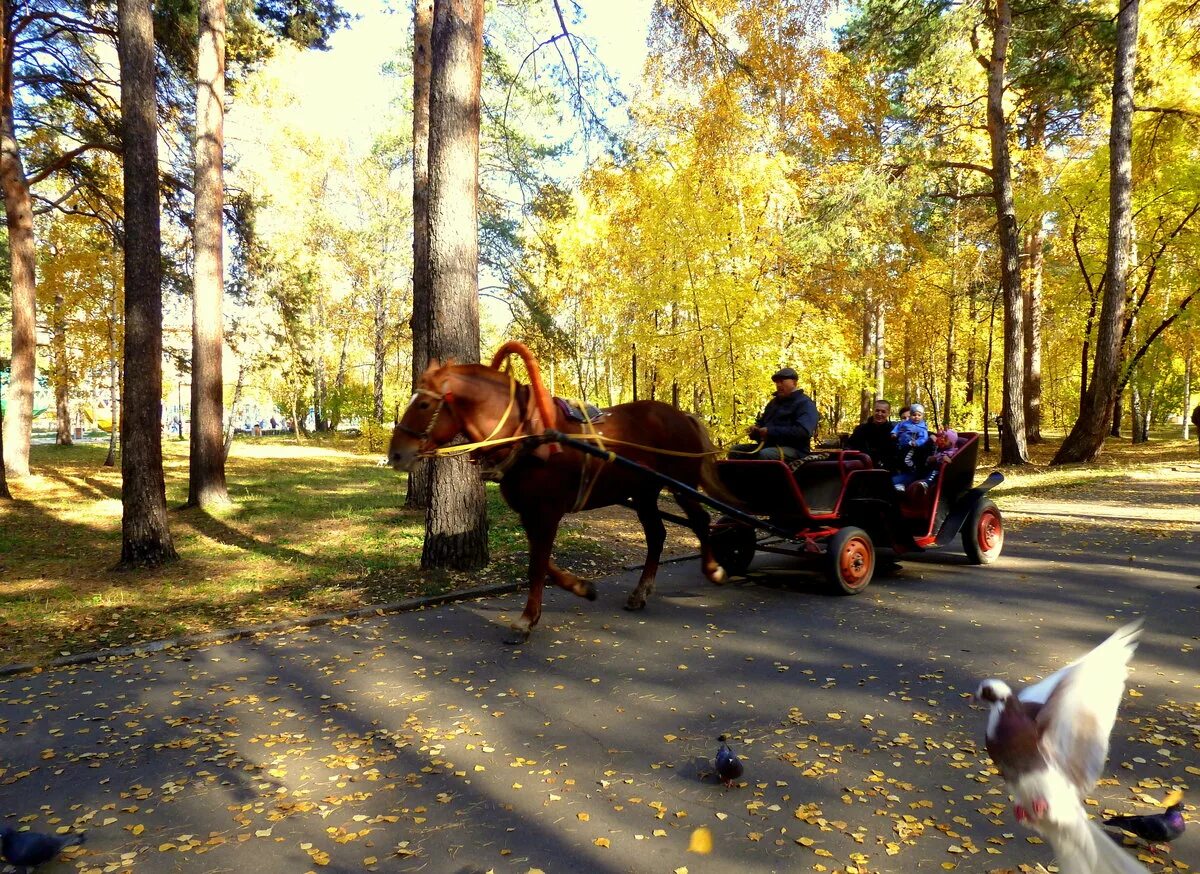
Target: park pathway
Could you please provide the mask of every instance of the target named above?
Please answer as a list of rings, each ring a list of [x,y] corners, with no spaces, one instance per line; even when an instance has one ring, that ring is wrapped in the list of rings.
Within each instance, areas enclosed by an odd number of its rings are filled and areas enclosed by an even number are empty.
[[[1144,812],[1172,786],[1188,785],[1192,819],[1200,817],[1200,469],[1185,468],[1035,499],[999,499],[1010,525],[1004,557],[991,567],[970,567],[958,552],[931,553],[906,561],[855,599],[826,595],[818,579],[784,558],[760,557],[748,579],[714,588],[691,561],[668,565],[646,612],[631,615],[621,608],[635,574],[605,579],[594,604],[554,591],[533,640],[518,649],[500,645],[503,629],[523,604],[517,595],[10,678],[0,682],[0,815],[5,825],[89,831],[85,851],[45,871],[215,872],[402,871],[451,872],[798,872],[1006,872],[1051,862],[1048,849],[1015,823],[982,744],[983,715],[964,698],[985,675],[1020,681],[1057,669],[1137,614],[1148,621],[1093,811]],[[707,773],[720,733],[728,734],[747,765],[741,786],[726,790]],[[1152,871],[1200,869],[1200,823],[1151,867]],[[688,852],[700,826],[712,836],[711,853]]]

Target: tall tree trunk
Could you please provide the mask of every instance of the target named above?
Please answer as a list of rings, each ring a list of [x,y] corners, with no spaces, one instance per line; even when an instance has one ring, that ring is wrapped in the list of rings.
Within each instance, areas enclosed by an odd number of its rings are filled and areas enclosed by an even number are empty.
[[[1185,376],[1184,380],[1182,438],[1185,441],[1189,440],[1189,434],[1191,409],[1190,398],[1191,400],[1192,368],[1192,353],[1188,351],[1185,363]]]
[[[874,364],[874,397],[872,401],[872,408],[875,401],[883,399],[885,395],[886,347],[885,339],[886,307],[882,300],[876,300],[874,308],[874,333],[873,342]],[[868,410],[863,420],[871,414]]]
[[[957,296],[955,288],[949,299],[947,309],[947,331],[943,407],[941,413],[941,421],[942,427],[949,427],[953,405],[952,400],[954,375],[957,365],[957,349],[956,324]]]
[[[125,268],[125,396],[122,408],[122,468],[123,486],[122,551],[119,567],[154,566],[177,559],[168,527],[161,448],[162,326],[161,254],[154,33],[150,0],[118,0],[118,48],[121,76],[121,101],[124,166]]]
[[[1020,271],[1020,240],[1014,202],[1008,123],[1003,106],[1007,53],[1012,24],[1009,0],[996,0],[991,16],[993,43],[987,70],[987,125],[991,147],[993,195],[996,208],[1004,305],[1004,356],[1002,412],[1004,427],[1001,436],[1000,464],[1026,464],[1028,460],[1025,432],[1023,395],[1024,385],[1024,338],[1023,299]]]
[[[874,308],[870,289],[866,289],[863,300],[861,331],[861,348],[860,359],[864,374],[873,366],[872,355],[874,338],[876,333],[874,323]],[[872,401],[870,388],[864,383],[863,387],[860,392],[860,421],[865,421],[870,415]]]
[[[112,279],[112,293],[109,303],[109,316],[107,328],[107,346],[109,366],[110,434],[108,452],[103,466],[115,467],[120,429],[120,401],[119,397],[120,377],[120,357],[117,340],[117,326],[120,318],[119,299],[122,278],[118,273],[122,260],[118,257],[120,243],[114,238]]]
[[[72,445],[69,397],[71,377],[67,354],[66,331],[63,294],[56,294],[52,319],[52,365],[54,380],[57,425],[56,444],[64,446]]]
[[[236,428],[235,419],[243,390],[245,367],[244,363],[239,362],[235,386],[230,409],[231,413],[225,429],[223,440],[223,454],[226,462],[234,440],[234,433]]]
[[[1121,333],[1126,301],[1132,232],[1132,133],[1139,5],[1138,0],[1122,0],[1117,23],[1117,40],[1114,67],[1112,117],[1110,133],[1110,201],[1106,272],[1092,379],[1076,422],[1051,464],[1094,460],[1102,451],[1106,428],[1115,397],[1121,359]]]
[[[1041,355],[1042,302],[1045,236],[1042,213],[1036,212],[1028,218],[1029,231],[1025,237],[1026,269],[1024,279],[1024,382],[1025,431],[1027,442],[1033,444],[1042,442],[1041,429],[1042,362]],[[1031,108],[1027,139],[1027,148],[1031,154],[1031,187],[1040,194],[1043,184],[1043,169],[1045,158],[1046,107],[1040,103]]]
[[[412,384],[415,388],[430,359],[429,347],[431,282],[429,260],[429,126],[431,59],[431,44],[434,0],[414,0],[413,112],[413,305],[410,325],[413,345],[412,364]],[[432,462],[422,458],[409,471],[405,507],[412,509],[424,509],[429,506],[432,470]]]
[[[373,378],[373,415],[376,424],[382,424],[384,420],[384,386],[386,363],[387,339],[387,288],[380,282],[376,289],[374,299],[373,346],[374,361]]]
[[[225,0],[200,0],[196,99],[194,257],[190,458],[187,506],[206,508],[228,504],[225,466],[223,384],[223,108],[225,93],[225,49],[226,15]]]
[[[323,295],[319,293],[316,297],[314,317],[313,372],[313,403],[314,433],[320,433],[326,430],[327,393],[325,352],[326,348],[326,320],[325,303]]]
[[[4,419],[2,407],[0,405],[0,499],[6,499],[11,500],[12,496],[8,487],[4,461],[5,455],[4,450],[3,429]]]
[[[3,192],[11,261],[12,334],[5,463],[10,477],[28,476],[34,389],[36,378],[36,281],[32,202],[16,138],[12,102],[12,47],[8,32],[11,11],[8,3],[2,3],[0,9],[5,15],[1,25],[5,30],[0,74],[0,188]]]
[[[467,363],[479,360],[478,261],[478,224],[477,207],[484,0],[436,0],[431,45],[429,173],[430,356]],[[459,457],[439,459],[434,463],[422,561],[422,568],[447,567],[464,570],[480,568],[488,562],[486,496],[476,466]]]

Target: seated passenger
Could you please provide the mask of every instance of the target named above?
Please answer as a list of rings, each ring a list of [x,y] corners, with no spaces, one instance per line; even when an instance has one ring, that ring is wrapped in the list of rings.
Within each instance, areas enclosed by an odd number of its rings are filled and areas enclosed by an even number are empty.
[[[896,451],[893,481],[895,488],[900,491],[904,490],[908,484],[918,479],[918,474],[933,447],[929,438],[927,426],[924,420],[925,411],[923,405],[915,403],[910,406],[910,417],[897,423],[890,434],[895,442]]]
[[[776,389],[773,396],[757,419],[755,426],[748,430],[748,436],[758,443],[734,445],[730,450],[730,458],[754,459],[794,460],[810,454],[811,448],[811,437],[816,428],[818,417],[816,406],[803,390],[797,388],[798,374],[792,367],[784,367],[772,376]]]
[[[927,491],[934,483],[939,473],[942,462],[949,460],[957,451],[958,434],[954,429],[944,428],[938,430],[932,442],[933,448],[925,461],[923,475],[916,482],[917,487]]]
[[[872,416],[855,428],[847,441],[847,448],[865,452],[871,457],[874,467],[879,468],[887,468],[891,466],[895,452],[895,447],[891,439],[891,434],[895,423],[890,420],[890,403],[886,400],[880,399],[875,402]]]

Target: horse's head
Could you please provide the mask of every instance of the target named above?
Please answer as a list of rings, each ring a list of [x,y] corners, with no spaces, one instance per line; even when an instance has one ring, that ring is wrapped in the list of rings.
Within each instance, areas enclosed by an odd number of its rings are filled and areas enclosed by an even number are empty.
[[[432,360],[417,382],[415,392],[408,406],[395,425],[388,452],[388,462],[397,471],[406,471],[411,469],[420,455],[449,442],[462,430],[462,424],[447,402],[453,373],[451,365]]]

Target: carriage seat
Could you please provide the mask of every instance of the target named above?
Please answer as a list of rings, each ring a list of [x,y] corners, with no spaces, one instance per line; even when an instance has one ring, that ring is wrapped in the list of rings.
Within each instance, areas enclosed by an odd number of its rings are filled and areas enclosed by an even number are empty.
[[[871,469],[872,464],[869,456],[860,451],[830,452],[828,457],[792,466],[780,461],[768,460],[727,460],[718,462],[718,471],[724,485],[745,504],[750,512],[762,515],[791,517],[832,513],[842,494],[846,478],[854,471]]]

